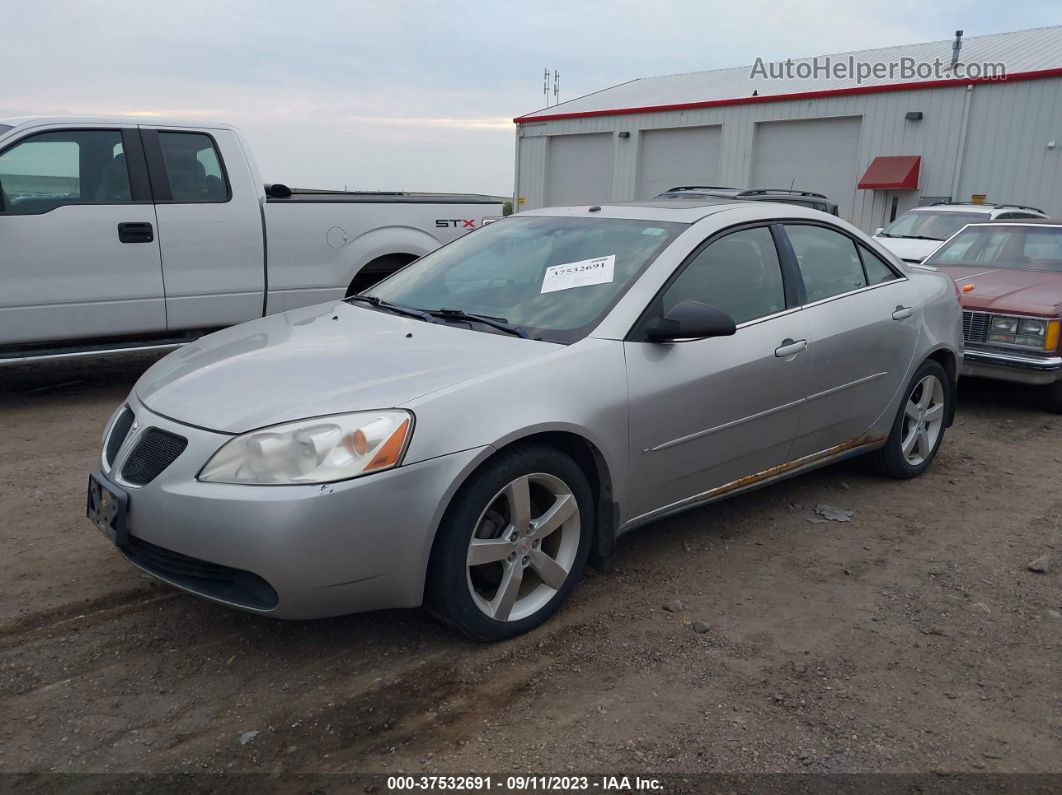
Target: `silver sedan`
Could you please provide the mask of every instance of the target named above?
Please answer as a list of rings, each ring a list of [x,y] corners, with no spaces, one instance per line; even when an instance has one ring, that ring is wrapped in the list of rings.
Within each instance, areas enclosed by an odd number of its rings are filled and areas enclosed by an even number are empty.
[[[859,454],[892,478],[914,478],[930,465],[952,420],[957,365],[962,355],[961,313],[954,282],[932,270],[904,265],[874,240],[835,217],[792,205],[706,200],[554,208],[522,213],[476,231],[421,259],[365,292],[334,303],[287,312],[211,334],[163,359],[146,372],[106,426],[99,466],[89,480],[88,515],[129,561],[155,577],[208,599],[268,616],[306,618],[422,604],[445,623],[477,639],[499,639],[529,630],[549,617],[567,599],[587,563],[608,569],[619,536],[659,518]]]

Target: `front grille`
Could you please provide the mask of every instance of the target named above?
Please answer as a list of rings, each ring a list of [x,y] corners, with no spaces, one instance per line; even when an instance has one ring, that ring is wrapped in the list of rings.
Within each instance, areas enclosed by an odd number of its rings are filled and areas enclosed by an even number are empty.
[[[187,445],[187,438],[156,428],[148,428],[142,435],[127,458],[122,469],[122,479],[132,485],[142,486],[152,481],[182,453]]]
[[[963,310],[963,333],[964,341],[968,343],[986,343],[988,337],[990,314],[983,312],[979,312]]]
[[[126,406],[113,425],[111,431],[105,450],[106,462],[109,467],[114,461],[134,421],[134,415],[131,409]]]
[[[196,593],[244,606],[259,609],[273,609],[278,603],[278,595],[274,588],[262,578],[250,572],[204,561],[157,546],[131,535],[122,551],[132,562],[153,574]]]

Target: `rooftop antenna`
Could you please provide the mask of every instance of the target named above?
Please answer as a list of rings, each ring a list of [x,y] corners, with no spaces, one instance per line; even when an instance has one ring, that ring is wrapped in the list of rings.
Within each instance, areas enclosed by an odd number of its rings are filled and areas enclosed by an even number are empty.
[[[549,107],[549,83],[550,71],[548,67],[544,68],[544,73],[543,92],[545,97],[545,101],[546,107]]]
[[[554,83],[553,87],[554,101],[554,105],[559,104],[559,71],[554,69]]]
[[[955,34],[955,38],[952,45],[952,54],[950,66],[953,70],[959,62],[960,52],[962,45],[963,30],[956,30]]]

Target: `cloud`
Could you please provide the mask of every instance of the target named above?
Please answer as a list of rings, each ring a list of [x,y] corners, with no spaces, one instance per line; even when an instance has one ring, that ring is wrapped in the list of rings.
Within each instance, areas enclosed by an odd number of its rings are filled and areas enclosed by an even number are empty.
[[[309,186],[507,192],[512,188],[514,136],[510,118],[543,106],[542,67],[560,69],[562,101],[637,77],[750,64],[757,58],[776,59],[948,38],[956,27],[964,27],[968,35],[1054,23],[1057,8],[1042,0],[1007,6],[962,1],[928,7],[923,0],[865,0],[859,4],[813,0],[699,2],[694,0],[611,0],[595,4],[540,0],[533,4],[426,0],[280,2],[272,1],[145,0],[117,9],[110,0],[53,0],[47,3],[6,3],[4,11],[5,40],[0,52],[0,116],[48,113],[113,114],[228,121],[242,127],[259,157],[264,178]]]

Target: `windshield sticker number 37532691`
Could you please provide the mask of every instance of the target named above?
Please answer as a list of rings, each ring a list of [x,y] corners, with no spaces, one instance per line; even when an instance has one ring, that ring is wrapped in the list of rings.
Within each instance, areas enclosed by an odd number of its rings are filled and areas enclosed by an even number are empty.
[[[615,255],[595,258],[548,267],[544,274],[541,294],[579,287],[610,283],[614,280]]]

